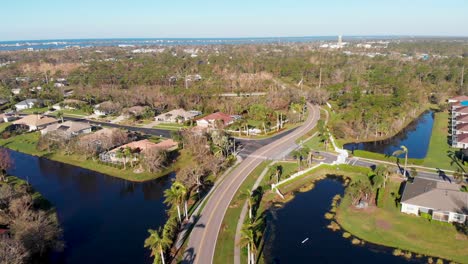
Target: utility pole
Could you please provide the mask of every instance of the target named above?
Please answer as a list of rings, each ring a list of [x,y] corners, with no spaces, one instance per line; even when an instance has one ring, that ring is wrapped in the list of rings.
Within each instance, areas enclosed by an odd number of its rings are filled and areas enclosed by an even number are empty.
[[[318,88],[320,89],[321,88],[322,74],[322,69],[320,66],[319,75],[319,84]]]
[[[464,70],[465,66],[463,64],[461,74],[461,82],[460,83],[461,89],[463,89],[464,79]]]

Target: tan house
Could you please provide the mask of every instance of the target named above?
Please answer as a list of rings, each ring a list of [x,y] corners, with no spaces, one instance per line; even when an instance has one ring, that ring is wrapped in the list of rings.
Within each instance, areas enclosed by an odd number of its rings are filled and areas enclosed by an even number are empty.
[[[37,115],[29,115],[13,122],[13,124],[18,125],[22,125],[27,126],[29,127],[29,131],[33,131],[42,129],[49,125],[53,124],[58,123],[58,120],[54,118],[45,116]]]
[[[401,200],[401,212],[408,214],[419,215],[422,213],[426,213],[431,215],[433,220],[449,222],[465,223],[468,216],[468,192],[460,192],[460,185],[446,182],[442,182],[420,178],[415,178],[413,182],[407,182]]]
[[[65,138],[69,138],[83,134],[87,134],[92,132],[92,126],[87,123],[82,122],[66,121],[67,122],[60,123],[56,123],[48,126],[42,130],[41,129],[41,134],[44,135],[52,132],[60,135]]]
[[[154,149],[158,149],[168,151],[174,150],[178,147],[178,143],[171,139],[164,140],[158,143],[155,143],[149,140],[145,139],[144,140],[134,141],[124,145],[115,148],[106,153],[101,154],[100,157],[101,161],[116,163],[122,163],[125,159],[129,161],[129,157],[119,157],[119,151],[121,150],[130,149],[133,154],[133,161],[138,161],[138,155],[147,151]]]

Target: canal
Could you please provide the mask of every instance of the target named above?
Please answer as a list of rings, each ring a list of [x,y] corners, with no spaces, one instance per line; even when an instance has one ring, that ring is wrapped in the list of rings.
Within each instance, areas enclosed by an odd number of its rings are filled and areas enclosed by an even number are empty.
[[[331,221],[324,218],[324,214],[330,209],[332,198],[337,194],[343,195],[344,189],[342,183],[338,180],[327,178],[316,183],[315,188],[310,191],[302,193],[297,193],[294,199],[286,204],[282,208],[270,209],[268,217],[268,225],[264,253],[265,263],[408,263],[406,259],[392,255],[392,249],[367,243],[363,246],[352,245],[351,240],[342,237],[342,232],[334,232],[326,227]]]
[[[345,144],[343,147],[348,150],[352,151],[357,150],[362,150],[390,155],[395,151],[400,149],[401,144],[408,148],[408,158],[422,159],[426,156],[428,149],[434,121],[434,114],[432,111],[428,111],[412,122],[404,129],[391,138],[377,141]]]
[[[149,251],[143,247],[144,241],[148,234],[147,229],[151,228],[156,229],[166,221],[166,207],[163,203],[163,192],[170,186],[172,177],[167,177],[143,183],[134,183],[101,174],[73,166],[16,152],[10,151],[16,165],[8,173],[26,180],[38,191],[56,207],[61,225],[64,231],[65,248],[63,252],[55,252],[51,257],[51,263],[151,263]]]

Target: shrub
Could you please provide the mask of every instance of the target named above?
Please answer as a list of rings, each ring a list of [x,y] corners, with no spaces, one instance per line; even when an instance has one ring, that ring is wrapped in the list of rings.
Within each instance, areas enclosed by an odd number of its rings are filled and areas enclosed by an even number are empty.
[[[421,212],[420,215],[421,217],[429,220],[430,222],[432,219],[432,215],[428,213]]]
[[[329,220],[334,218],[334,214],[330,213],[325,213],[325,219],[328,219]]]
[[[361,243],[361,241],[359,239],[355,238],[353,238],[351,242],[353,245],[357,245]]]
[[[344,232],[342,236],[344,237],[342,238],[347,238],[351,237],[351,234],[347,232]]]
[[[404,253],[399,249],[394,249],[393,251],[393,255],[396,256],[400,256]]]

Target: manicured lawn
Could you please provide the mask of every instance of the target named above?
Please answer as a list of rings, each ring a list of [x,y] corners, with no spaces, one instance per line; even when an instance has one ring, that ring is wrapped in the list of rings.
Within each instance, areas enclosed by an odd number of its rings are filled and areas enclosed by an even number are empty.
[[[21,110],[20,112],[24,114],[33,114],[38,113],[40,114],[45,112],[49,110],[49,108],[48,107],[45,107],[41,108],[34,108]]]
[[[234,197],[224,217],[220,231],[218,235],[218,240],[217,240],[213,263],[234,263],[234,252],[235,234],[239,218],[245,201],[247,197],[244,193],[246,190],[250,190],[261,173],[268,164],[268,162],[264,162],[256,168],[247,178],[243,183]],[[241,254],[243,254],[243,250],[241,250]]]
[[[81,110],[77,109],[62,109],[64,110],[55,111],[51,114],[56,116],[59,111],[63,112],[64,116],[69,116],[73,117],[78,116],[86,116],[90,115],[90,114]]]
[[[303,143],[303,146],[308,148],[312,150],[325,151],[326,151],[325,146],[325,145],[322,141],[321,143],[320,139],[318,135],[316,136],[311,138],[307,141]],[[333,151],[333,146],[330,144],[328,144],[327,152],[328,151]]]
[[[179,130],[183,128],[184,128],[188,127],[183,125],[184,124],[167,123],[163,123],[165,124],[157,124],[159,125],[152,127],[156,129],[175,130],[173,131]]]
[[[389,156],[384,154],[372,152],[361,150],[354,150],[354,156],[359,157],[377,160],[387,161],[389,162],[396,163],[396,158],[393,156]],[[418,165],[422,165],[424,161],[423,159],[416,159],[408,158],[408,164]],[[404,162],[404,159],[400,159],[400,162]]]
[[[459,234],[452,225],[435,221],[430,222],[426,219],[401,213],[395,204],[391,192],[397,193],[400,185],[400,182],[390,182],[385,193],[384,204],[383,208],[372,208],[365,211],[357,210],[350,206],[351,202],[349,197],[345,196],[337,211],[336,220],[345,230],[362,239],[374,243],[410,251],[421,254],[449,259],[462,263],[468,263],[468,238]]]
[[[447,139],[448,133],[448,128],[449,116],[447,111],[435,113],[435,116],[433,128],[429,146],[428,152],[424,161],[423,165],[429,167],[439,168],[451,170],[455,170],[458,166],[455,164],[451,165],[452,159],[448,155],[448,151],[456,151],[457,149],[452,148],[448,143]]]

